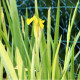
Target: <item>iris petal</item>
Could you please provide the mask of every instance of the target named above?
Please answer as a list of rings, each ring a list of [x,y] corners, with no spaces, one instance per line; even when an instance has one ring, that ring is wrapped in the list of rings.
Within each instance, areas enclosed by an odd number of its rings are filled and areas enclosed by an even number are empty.
[[[31,22],[34,21],[34,23],[36,26],[37,27],[38,27],[38,23],[43,30],[44,27],[43,23],[46,21],[39,18],[39,22],[35,15],[30,19],[27,19],[27,25],[30,25]]]

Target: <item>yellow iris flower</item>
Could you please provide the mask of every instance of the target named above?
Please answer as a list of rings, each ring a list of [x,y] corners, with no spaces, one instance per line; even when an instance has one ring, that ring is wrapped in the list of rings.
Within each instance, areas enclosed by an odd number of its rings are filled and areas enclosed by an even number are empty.
[[[43,23],[46,21],[39,18],[39,22],[35,15],[31,18],[29,19],[27,19],[27,25],[31,25],[29,24],[33,21],[35,26],[36,26],[37,29],[38,25],[41,26],[39,27],[43,29],[44,27]]]

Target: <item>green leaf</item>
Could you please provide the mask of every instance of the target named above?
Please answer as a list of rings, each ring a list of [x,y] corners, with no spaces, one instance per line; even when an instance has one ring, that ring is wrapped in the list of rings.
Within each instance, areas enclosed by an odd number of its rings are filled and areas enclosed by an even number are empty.
[[[56,50],[58,45],[59,32],[59,24],[60,12],[60,1],[58,0],[57,10],[56,21],[55,30],[54,37],[53,50],[53,56],[52,63],[55,57]],[[56,75],[55,78],[55,79],[59,79],[59,73],[58,75],[59,71],[58,73],[57,70],[60,71],[58,70],[59,68],[59,58],[56,63],[56,71],[54,74]]]
[[[3,63],[5,69],[7,73],[10,80],[15,80],[13,79],[18,80],[17,76],[12,63],[4,47],[1,41],[0,42],[0,56]]]
[[[31,41],[30,41],[32,48],[33,49],[35,41],[34,30],[34,26],[32,24],[31,36]],[[29,54],[32,55],[32,52],[30,48],[29,50]],[[32,58],[32,56],[29,57]]]
[[[80,69],[79,72],[77,80],[80,80]]]
[[[4,0],[2,0],[2,1],[6,14],[8,20],[9,26],[10,27],[12,36],[14,37],[13,32],[12,22],[10,16],[10,15],[7,8],[6,4]]]
[[[70,19],[69,21],[68,29],[67,38],[67,44],[66,49],[66,53],[67,55],[69,44],[71,31],[70,24]],[[66,57],[66,56],[65,55],[65,57]]]
[[[70,24],[70,19],[69,22],[68,28],[67,39],[67,44],[66,49],[66,53],[67,55],[69,44],[71,32],[74,22],[76,15],[79,3],[79,1],[78,1],[75,9],[73,15],[71,23]]]
[[[71,79],[75,79],[74,76],[74,46],[73,46],[71,59]]]
[[[11,47],[8,41],[2,31],[0,31],[2,37],[6,45],[9,49],[11,52]]]
[[[64,64],[63,75],[62,80],[66,79],[64,77],[66,72],[69,67],[69,63],[73,52],[72,53],[73,49],[73,46],[74,48],[76,44],[79,37],[80,37],[80,33],[79,31],[77,35],[74,39],[74,40],[73,44],[71,48],[69,48],[69,50],[66,56],[66,59],[64,60],[66,60]]]
[[[3,80],[3,65],[0,57],[0,80]]]
[[[38,9],[37,0],[35,0],[35,13],[37,17],[38,15]]]
[[[3,80],[3,65],[0,57],[0,80]],[[1,39],[1,14],[2,16],[1,11],[1,0],[0,1],[0,41]]]
[[[43,55],[42,55],[41,59],[42,57],[41,62],[41,79],[45,79],[43,80],[48,79],[49,79],[48,76],[48,70],[46,64],[47,66],[47,58],[45,57],[46,55],[47,50],[47,46],[45,46],[44,51],[41,51]]]
[[[22,79],[22,70],[24,65],[23,64],[23,60],[22,59],[18,48],[16,48],[16,52],[17,56],[16,54],[17,58],[16,56],[16,61],[18,69],[18,76],[20,80]],[[24,70],[24,79],[26,80],[26,74],[25,76],[26,72],[25,74],[25,68]]]
[[[42,60],[44,53],[46,46],[46,42],[44,32],[42,32],[42,36],[40,46],[40,52],[41,62]]]
[[[11,16],[11,10],[10,5],[8,0],[6,0],[7,6],[10,14]]]
[[[50,80],[51,78],[51,48],[50,39],[51,27],[51,19],[50,14],[51,8],[49,8],[48,12],[48,16],[47,29],[47,56],[46,54],[47,62],[47,66],[49,75],[48,76]]]
[[[28,61],[28,63],[30,67],[30,58],[29,58],[28,52],[24,43],[24,41],[23,41],[22,35],[20,30],[20,22],[19,22],[19,16],[18,16],[17,5],[16,5],[16,1],[15,0],[10,0],[10,8],[11,8],[11,19],[12,19],[13,26],[12,27],[13,27],[13,34],[14,34],[14,38],[13,39],[14,39],[15,48],[17,46],[19,50],[25,66],[27,66],[27,61],[26,61],[26,57]],[[25,51],[25,53],[23,53]],[[25,54],[25,53],[27,53]],[[13,37],[13,36],[12,36]]]
[[[40,66],[41,70],[41,79],[48,79],[48,74],[47,65],[46,67],[47,63],[47,58],[45,57],[47,52],[47,48],[46,43],[44,32],[42,32],[42,36],[40,44],[40,52],[41,62]]]
[[[25,33],[24,26],[24,21],[22,15],[21,18],[22,30],[23,37],[25,37]]]
[[[4,34],[7,40],[8,40],[7,30],[6,27],[4,14],[2,9],[1,12],[2,14],[1,18],[2,24],[3,28],[2,26]]]
[[[60,12],[60,1],[58,0],[57,12],[56,19],[55,31],[54,36],[54,46],[53,55],[53,59],[54,59],[57,47],[58,43],[59,33],[59,24]]]
[[[77,11],[79,4],[79,0],[78,1],[73,14],[71,24],[71,29],[73,26],[74,22],[77,12]]]
[[[46,56],[47,49],[45,37],[44,32],[42,32],[42,36],[40,44],[40,52],[41,62],[40,66],[41,70],[41,79],[48,79],[48,74],[47,65],[46,67],[47,63],[47,60],[45,56]]]
[[[35,68],[34,63],[35,65],[34,58],[35,52],[35,48],[33,48],[32,60],[31,69],[31,79],[34,80],[35,80]]]
[[[1,11],[1,0],[0,1],[0,31],[1,29],[1,14],[2,16]]]
[[[32,56],[32,52],[29,52],[29,49],[30,51],[32,46],[30,41],[29,40],[29,28],[26,21],[27,21],[28,16],[28,12],[26,8],[26,13],[25,17],[26,15],[25,22],[25,32],[24,43],[29,55],[31,61]],[[27,63],[28,73],[28,79],[32,78],[30,77],[31,75],[30,76],[31,73],[31,69],[30,71],[31,67],[30,65],[29,67]],[[29,47],[30,44],[30,49]],[[29,42],[30,42],[30,43],[29,44]]]
[[[25,25],[25,37],[24,41],[28,52],[29,52],[29,44],[28,40],[29,34],[29,29],[26,21],[27,21],[28,16],[28,12],[26,8],[26,12]]]
[[[57,63],[56,62],[58,58],[59,48],[60,48],[61,40],[62,36],[61,35],[59,42],[59,44],[58,44],[56,52],[53,63],[52,64],[52,80],[57,80],[55,79],[56,67]]]
[[[79,3],[79,1],[78,1],[75,9],[73,15],[71,23],[70,24],[70,19],[69,22],[68,28],[67,39],[67,44],[66,48],[65,61],[68,61],[66,59],[66,58],[68,51],[70,38],[71,32],[75,18],[77,11]],[[68,72],[65,74],[68,75]],[[67,62],[65,62],[65,63],[66,63]]]
[[[76,60],[80,53],[80,51],[75,55],[74,60]]]

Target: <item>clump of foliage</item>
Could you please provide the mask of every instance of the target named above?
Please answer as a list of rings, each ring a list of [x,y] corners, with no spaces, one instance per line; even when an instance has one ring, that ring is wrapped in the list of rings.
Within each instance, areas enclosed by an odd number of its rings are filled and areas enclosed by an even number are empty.
[[[51,31],[51,17],[50,15],[51,7],[48,11],[47,28],[47,43],[46,41],[43,29],[44,28],[44,24],[43,24],[45,21],[39,18],[37,2],[37,0],[35,0],[35,12],[33,17],[32,18],[28,18],[28,13],[26,8],[26,17],[24,21],[22,15],[21,18],[21,24],[22,28],[21,29],[20,24],[19,17],[17,9],[16,0],[2,0],[3,5],[4,7],[8,22],[9,26],[9,28],[8,30],[6,29],[5,18],[3,10],[1,7],[1,0],[0,1],[0,80],[3,80],[3,67],[5,68],[7,75],[7,77],[6,78],[10,80],[27,80],[34,79],[32,80],[45,79],[50,80],[50,79],[54,80],[58,79],[59,80],[75,79],[74,74],[74,61],[77,57],[77,56],[80,52],[75,56],[74,57],[74,52],[75,46],[77,42],[79,37],[80,37],[80,30],[76,36],[75,35],[74,41],[72,45],[69,44],[71,32],[74,22],[78,7],[79,3],[79,1],[78,1],[72,17],[72,21],[69,20],[68,30],[67,35],[67,43],[65,53],[65,58],[64,65],[63,69],[61,65],[59,62],[59,55],[58,55],[60,47],[62,36],[61,34],[60,39],[59,38],[59,25],[60,9],[60,1],[58,0],[57,12],[56,17],[56,22],[54,36],[54,41],[52,40]],[[31,36],[29,39],[29,27],[28,27],[31,22],[32,22],[32,27]],[[77,80],[78,79],[79,80],[80,78],[80,70],[78,76]],[[51,56],[51,49],[53,53],[53,56]],[[70,72],[68,69],[71,67]],[[11,40],[11,45],[10,42],[10,37],[12,41]],[[59,40],[59,42],[58,43],[58,38]],[[4,42],[5,44],[2,43]],[[10,36],[11,34],[11,38]]]

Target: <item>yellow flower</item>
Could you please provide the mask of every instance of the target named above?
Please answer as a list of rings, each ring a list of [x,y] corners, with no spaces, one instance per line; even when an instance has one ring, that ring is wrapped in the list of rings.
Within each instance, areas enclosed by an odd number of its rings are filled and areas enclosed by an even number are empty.
[[[40,26],[43,30],[44,26],[43,23],[46,21],[44,20],[39,19],[40,23]]]
[[[31,22],[34,21],[34,15],[31,19],[27,19],[27,25],[30,25]]]
[[[27,19],[27,25],[31,25],[29,24],[33,21],[35,26],[36,26],[37,29],[38,25],[41,26],[39,27],[43,29],[44,27],[43,23],[46,21],[39,18],[39,20],[37,19],[35,15],[31,18]]]

